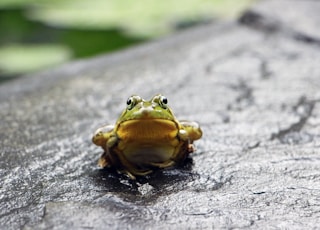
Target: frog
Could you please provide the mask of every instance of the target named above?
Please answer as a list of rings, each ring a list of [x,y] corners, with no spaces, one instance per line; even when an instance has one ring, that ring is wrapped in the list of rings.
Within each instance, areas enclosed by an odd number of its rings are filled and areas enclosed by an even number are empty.
[[[157,94],[148,101],[137,95],[133,95],[128,98],[126,102],[126,107],[121,114],[114,125],[104,125],[96,130],[92,138],[92,142],[96,145],[101,147],[104,151],[99,160],[98,165],[103,168],[115,168],[120,174],[124,174],[135,180],[137,176],[145,176],[157,169],[163,169],[172,167],[183,163],[188,156],[195,151],[194,142],[202,137],[202,131],[198,122],[183,120],[178,120],[169,106],[167,98],[161,94]]]

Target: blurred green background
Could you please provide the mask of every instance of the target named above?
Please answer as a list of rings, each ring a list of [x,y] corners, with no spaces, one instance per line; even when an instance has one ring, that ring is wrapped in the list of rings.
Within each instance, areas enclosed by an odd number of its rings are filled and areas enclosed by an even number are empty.
[[[167,35],[177,30],[223,18],[235,18],[255,0],[168,0],[164,1],[148,0],[135,1],[131,0],[0,0],[0,82],[28,73],[50,67],[76,59],[88,57],[117,50]]]

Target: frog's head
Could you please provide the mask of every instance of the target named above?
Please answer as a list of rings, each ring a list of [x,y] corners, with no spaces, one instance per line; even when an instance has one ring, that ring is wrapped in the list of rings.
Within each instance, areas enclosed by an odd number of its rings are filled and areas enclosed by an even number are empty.
[[[123,112],[117,122],[115,129],[117,135],[120,139],[129,141],[133,140],[137,143],[143,142],[145,143],[152,144],[157,143],[161,140],[166,140],[169,138],[173,138],[177,135],[180,126],[179,123],[174,116],[171,110],[168,106],[168,102],[167,98],[159,94],[155,96],[149,101],[144,100],[139,96],[134,95],[128,98],[127,103],[127,108]]]
[[[132,120],[142,120],[161,119],[173,121],[177,121],[176,120],[171,110],[168,106],[168,101],[166,97],[160,94],[154,96],[150,101],[146,101],[139,96],[135,95],[128,98],[126,104],[128,105],[119,118],[117,123],[121,123],[125,121]]]

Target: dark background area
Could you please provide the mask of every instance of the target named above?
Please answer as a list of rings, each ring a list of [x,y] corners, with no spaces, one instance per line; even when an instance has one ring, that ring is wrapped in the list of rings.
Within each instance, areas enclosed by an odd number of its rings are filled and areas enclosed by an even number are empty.
[[[136,4],[128,0],[116,1],[103,1],[99,0],[91,1],[83,0],[51,1],[44,0],[39,2],[30,0],[15,1],[0,2],[0,82],[25,74],[48,68],[77,59],[85,58],[121,49],[165,36],[175,31],[187,28],[196,25],[210,22],[218,18],[231,18],[236,16],[251,4],[254,0],[243,0],[239,1],[227,0],[212,0],[180,1],[168,1],[164,4],[150,1],[142,1]]]

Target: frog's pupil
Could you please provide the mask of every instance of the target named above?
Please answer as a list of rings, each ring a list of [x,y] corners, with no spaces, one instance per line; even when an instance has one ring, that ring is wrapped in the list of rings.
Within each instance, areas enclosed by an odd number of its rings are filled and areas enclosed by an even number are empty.
[[[130,97],[127,101],[127,105],[129,105],[133,102],[132,101]]]
[[[169,103],[168,102],[167,98],[163,97],[162,100],[163,103],[165,104]]]

